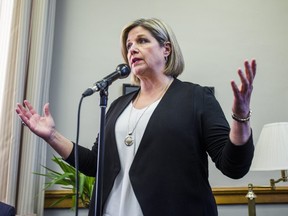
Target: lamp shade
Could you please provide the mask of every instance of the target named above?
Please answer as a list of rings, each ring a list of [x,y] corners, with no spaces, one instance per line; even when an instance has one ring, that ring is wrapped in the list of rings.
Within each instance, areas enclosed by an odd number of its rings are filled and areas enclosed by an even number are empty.
[[[280,122],[278,123],[273,123],[264,125],[262,130],[258,141],[256,145],[255,150],[254,156],[250,170],[255,171],[284,170],[288,170],[288,122]]]

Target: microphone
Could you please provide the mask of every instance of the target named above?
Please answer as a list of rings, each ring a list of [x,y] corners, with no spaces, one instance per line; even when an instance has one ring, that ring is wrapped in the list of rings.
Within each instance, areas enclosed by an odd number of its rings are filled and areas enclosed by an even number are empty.
[[[114,82],[115,80],[120,79],[127,78],[130,73],[130,67],[126,64],[119,64],[114,72],[105,77],[101,80],[95,83],[94,84],[94,85],[86,90],[82,95],[84,97],[89,96],[98,91],[102,90],[106,88]]]

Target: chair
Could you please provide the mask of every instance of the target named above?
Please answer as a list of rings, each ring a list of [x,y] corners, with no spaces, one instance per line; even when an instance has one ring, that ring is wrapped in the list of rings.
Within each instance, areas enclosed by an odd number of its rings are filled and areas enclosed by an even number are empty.
[[[1,202],[0,203],[0,215],[3,216],[14,216],[16,215],[16,211],[14,207],[5,203]]]

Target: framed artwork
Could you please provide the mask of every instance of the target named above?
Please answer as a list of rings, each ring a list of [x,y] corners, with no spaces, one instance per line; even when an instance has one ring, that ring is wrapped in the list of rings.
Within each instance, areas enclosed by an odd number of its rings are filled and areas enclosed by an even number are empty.
[[[129,84],[123,84],[122,90],[122,94],[124,95],[129,93],[132,92],[137,91],[139,88],[139,86],[137,86]]]
[[[137,86],[129,84],[123,84],[122,89],[122,94],[124,95],[134,91],[137,91],[139,88],[139,86]],[[210,86],[206,86],[210,89],[211,89],[212,93],[215,94],[215,88]]]
[[[212,91],[212,92],[215,96],[215,88],[210,86],[206,86]]]

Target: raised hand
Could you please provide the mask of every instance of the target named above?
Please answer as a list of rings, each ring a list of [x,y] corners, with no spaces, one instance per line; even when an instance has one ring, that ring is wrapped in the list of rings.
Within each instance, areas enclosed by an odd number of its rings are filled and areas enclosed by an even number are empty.
[[[49,140],[55,131],[55,124],[49,110],[49,105],[47,102],[44,106],[43,111],[44,112],[43,116],[40,116],[33,107],[27,100],[24,100],[24,102],[25,108],[22,104],[18,103],[17,106],[16,111],[18,115],[22,120],[25,125],[34,133],[40,137],[47,141],[49,141]]]
[[[232,112],[237,116],[240,118],[247,118],[249,114],[250,110],[250,104],[251,96],[253,88],[253,83],[256,73],[256,62],[254,58],[251,62],[250,64],[248,60],[244,61],[245,71],[244,73],[239,67],[238,72],[238,74],[240,78],[241,82],[239,86],[237,86],[234,80],[230,82],[232,83],[231,84],[234,96],[234,100],[232,108]]]

